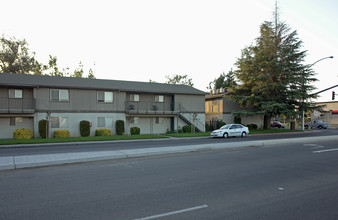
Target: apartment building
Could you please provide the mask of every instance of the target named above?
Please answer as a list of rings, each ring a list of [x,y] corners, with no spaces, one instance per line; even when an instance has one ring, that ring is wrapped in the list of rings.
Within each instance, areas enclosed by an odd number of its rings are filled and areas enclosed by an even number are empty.
[[[244,110],[246,109],[242,107],[237,103],[229,99],[229,95],[225,89],[223,88],[216,90],[211,90],[210,94],[206,95],[205,100],[205,111],[206,123],[214,127],[216,127],[217,122],[221,121],[227,124],[234,123],[234,117],[233,112]],[[241,116],[241,123],[245,125],[250,124],[255,124],[259,127],[263,127],[263,115],[255,115],[253,116]]]
[[[123,120],[125,124],[125,133],[129,135],[131,127],[139,127],[142,134],[154,134],[177,130],[186,125],[193,124],[198,131],[205,131],[205,93],[192,87],[184,85],[176,85],[156,83],[78,78],[0,73],[0,138],[12,138],[14,129],[23,128],[33,129],[35,137],[39,137],[38,122],[43,119],[47,119],[50,123],[50,136],[57,130],[64,129],[69,130],[71,136],[80,136],[79,125],[80,121],[87,120],[91,122],[91,135],[95,135],[95,130],[99,128],[107,128],[112,130],[112,135],[116,134],[115,124],[116,120]]]

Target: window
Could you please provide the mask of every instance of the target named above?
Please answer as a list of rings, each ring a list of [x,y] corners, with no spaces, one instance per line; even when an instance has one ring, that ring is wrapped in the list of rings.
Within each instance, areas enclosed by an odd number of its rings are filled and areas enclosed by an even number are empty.
[[[98,117],[98,127],[105,127],[105,117]]]
[[[156,95],[155,98],[155,102],[164,102],[164,96],[162,95]]]
[[[69,101],[69,91],[67,90],[51,89],[50,92],[50,100],[53,101],[65,102]]]
[[[20,99],[18,98],[23,98],[23,93],[21,89],[9,89],[9,98],[16,98]]]
[[[10,126],[15,126],[16,125],[15,121],[15,117],[11,117],[10,120]]]
[[[163,119],[159,117],[156,117],[155,119],[155,123],[158,124],[162,124],[163,123]]]
[[[51,128],[68,128],[68,117],[51,117]]]
[[[21,117],[10,117],[10,126],[18,126],[22,125],[23,121],[23,118]]]
[[[136,124],[134,125],[138,124],[138,122],[139,118],[137,117],[130,117],[128,121],[130,125],[131,124]]]
[[[113,102],[113,92],[101,91],[97,91],[97,102],[111,102],[109,103]]]
[[[130,94],[130,101],[133,101],[138,102],[139,100],[139,94]]]
[[[114,124],[113,126],[113,117],[98,117],[97,123],[97,127],[100,127],[113,128]]]

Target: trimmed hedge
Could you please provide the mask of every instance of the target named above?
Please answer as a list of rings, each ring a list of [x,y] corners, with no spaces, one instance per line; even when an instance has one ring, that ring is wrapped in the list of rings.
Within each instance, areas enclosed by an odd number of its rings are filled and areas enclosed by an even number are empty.
[[[66,138],[70,137],[70,135],[69,130],[55,130],[53,136],[53,138]]]
[[[107,129],[103,128],[102,129],[98,129],[95,131],[95,135],[98,136],[110,136],[111,134],[111,129]]]
[[[234,123],[239,124],[241,124],[241,116],[236,114],[234,117]]]
[[[49,132],[49,128],[48,121],[46,120],[40,120],[38,125],[39,133],[40,137],[45,138],[46,138]]]
[[[140,128],[136,127],[131,127],[130,130],[131,135],[139,135],[140,133]]]
[[[246,126],[250,129],[248,130],[255,130],[259,127],[255,124],[249,124]]]
[[[25,128],[21,128],[23,129],[16,129],[13,133],[13,138],[16,139],[32,139],[34,136],[33,130]]]
[[[80,134],[82,137],[86,137],[90,135],[90,130],[91,124],[90,122],[86,120],[82,120],[81,122],[80,120]]]
[[[182,128],[184,133],[191,133],[192,127],[191,125],[185,125],[187,126],[183,126],[183,128]]]
[[[116,134],[119,135],[123,135],[125,131],[124,122],[123,120],[117,120],[116,123]]]

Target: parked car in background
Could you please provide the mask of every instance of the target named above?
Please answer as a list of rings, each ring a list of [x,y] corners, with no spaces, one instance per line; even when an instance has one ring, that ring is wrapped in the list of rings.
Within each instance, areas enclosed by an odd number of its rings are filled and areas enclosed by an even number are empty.
[[[321,120],[316,120],[312,123],[305,123],[304,126],[305,129],[312,128],[310,129],[314,128],[325,129],[328,127],[328,123],[324,122]]]
[[[279,121],[274,121],[271,123],[271,127],[276,128],[285,128],[285,124],[284,124]]]
[[[240,124],[229,124],[222,126],[220,129],[214,130],[211,134],[212,137],[220,137],[227,138],[233,136],[238,136],[245,137],[248,133],[249,135],[249,131],[248,127],[244,126]]]

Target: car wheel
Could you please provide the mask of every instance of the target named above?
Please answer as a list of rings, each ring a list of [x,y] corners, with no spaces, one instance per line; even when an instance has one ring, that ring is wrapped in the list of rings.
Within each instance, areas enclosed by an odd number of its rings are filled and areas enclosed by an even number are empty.
[[[317,127],[320,129],[324,128],[320,125],[320,126]]]
[[[246,137],[246,132],[242,132],[241,137],[244,138]]]
[[[304,128],[307,129],[308,129],[308,125],[305,125]]]
[[[224,133],[223,136],[223,138],[228,138],[228,133]]]

